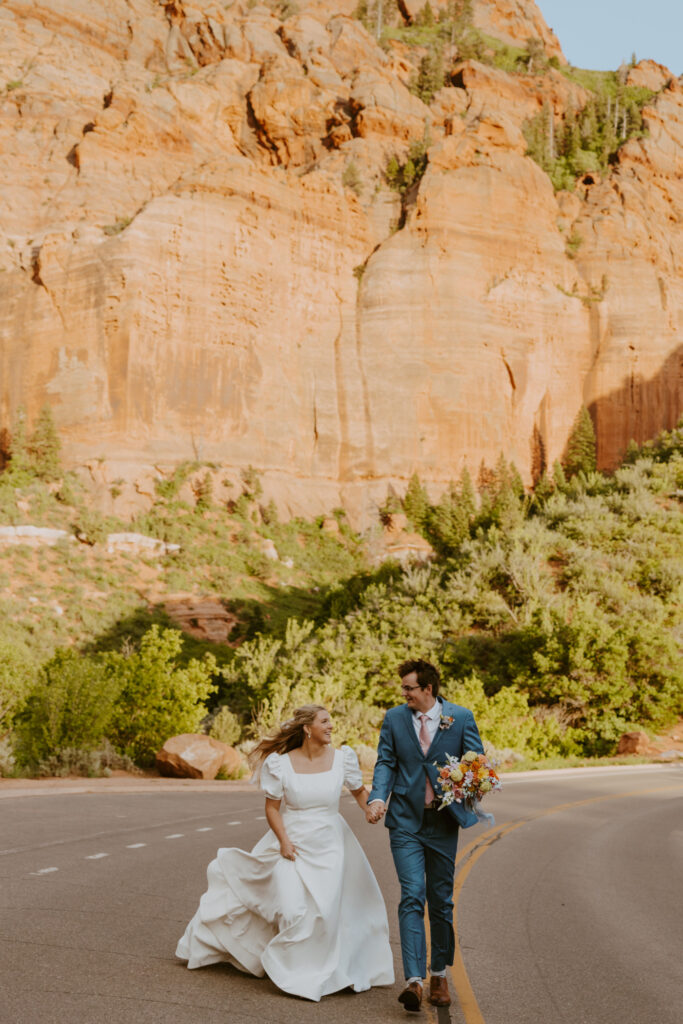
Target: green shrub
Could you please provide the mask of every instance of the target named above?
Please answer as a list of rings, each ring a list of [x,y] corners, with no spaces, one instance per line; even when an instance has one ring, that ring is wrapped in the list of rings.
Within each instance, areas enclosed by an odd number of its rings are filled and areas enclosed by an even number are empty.
[[[58,650],[41,669],[18,722],[19,748],[20,759],[25,763],[37,763],[63,748],[95,749],[107,735],[120,689],[120,683],[107,668],[101,659],[82,655],[71,649]]]
[[[347,188],[351,189],[359,197],[362,193],[362,180],[356,163],[351,159],[345,166],[342,176],[342,184]]]
[[[14,752],[14,745],[13,738],[9,733],[0,739],[0,778],[6,778],[13,777],[16,773],[16,758]]]
[[[23,707],[28,696],[34,680],[35,667],[24,644],[19,641],[14,641],[0,637],[0,737],[10,730],[16,717]]]
[[[212,737],[230,746],[234,746],[240,739],[242,728],[239,718],[231,712],[227,705],[221,705],[214,715],[207,733]]]
[[[108,672],[117,683],[118,691],[116,706],[112,719],[110,736],[116,747],[141,765],[151,763],[164,742],[173,735],[197,732],[206,713],[206,700],[215,689],[212,679],[216,671],[216,661],[212,655],[206,654],[203,660],[192,659],[183,665],[181,659],[183,639],[179,631],[154,625],[143,635],[138,651],[104,655]]]

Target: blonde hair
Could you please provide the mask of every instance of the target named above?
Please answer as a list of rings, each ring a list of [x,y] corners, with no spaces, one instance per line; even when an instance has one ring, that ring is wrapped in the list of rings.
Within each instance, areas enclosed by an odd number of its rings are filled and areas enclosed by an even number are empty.
[[[312,724],[319,712],[328,710],[323,706],[316,704],[309,704],[296,709],[290,719],[281,724],[273,735],[264,737],[248,755],[248,761],[252,769],[256,770],[266,757],[275,752],[282,754],[301,746],[304,742],[305,732],[305,726]]]

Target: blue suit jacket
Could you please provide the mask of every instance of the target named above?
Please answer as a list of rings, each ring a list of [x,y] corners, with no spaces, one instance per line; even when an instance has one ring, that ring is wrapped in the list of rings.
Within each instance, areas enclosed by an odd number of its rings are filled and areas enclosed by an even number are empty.
[[[422,825],[426,779],[427,775],[436,793],[438,771],[432,762],[445,763],[445,753],[461,758],[469,749],[483,753],[483,746],[472,711],[437,697],[442,706],[441,715],[454,718],[449,728],[438,729],[426,756],[422,751],[414,725],[413,712],[406,704],[387,710],[380,733],[377,761],[374,772],[372,789],[367,801],[379,798],[387,804],[391,796],[384,824],[390,828],[397,828],[416,833]],[[461,804],[454,803],[439,813],[450,816],[453,826],[467,827],[477,823],[478,818]]]

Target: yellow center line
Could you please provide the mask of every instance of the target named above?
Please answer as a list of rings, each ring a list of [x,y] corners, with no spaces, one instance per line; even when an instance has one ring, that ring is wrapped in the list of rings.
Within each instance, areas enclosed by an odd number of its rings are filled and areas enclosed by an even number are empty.
[[[468,844],[456,860],[456,866],[461,865],[454,883],[454,907],[453,920],[455,935],[455,949],[454,962],[451,968],[453,982],[466,1024],[486,1024],[473,991],[465,966],[459,939],[457,923],[458,900],[466,879],[475,863],[487,849],[505,835],[525,825],[562,811],[596,803],[678,790],[683,790],[682,785],[675,785],[646,790],[633,790],[626,793],[613,795],[604,795],[556,805],[544,811],[511,824],[491,828],[481,836]]]

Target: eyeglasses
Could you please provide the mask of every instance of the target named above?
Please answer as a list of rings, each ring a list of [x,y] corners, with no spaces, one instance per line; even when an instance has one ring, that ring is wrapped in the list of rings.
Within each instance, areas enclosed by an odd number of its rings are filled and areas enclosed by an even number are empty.
[[[404,693],[407,693],[417,689],[421,689],[422,688],[418,685],[412,686],[408,686],[402,685],[400,690]]]

